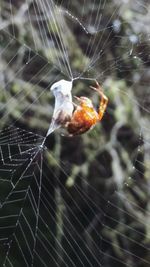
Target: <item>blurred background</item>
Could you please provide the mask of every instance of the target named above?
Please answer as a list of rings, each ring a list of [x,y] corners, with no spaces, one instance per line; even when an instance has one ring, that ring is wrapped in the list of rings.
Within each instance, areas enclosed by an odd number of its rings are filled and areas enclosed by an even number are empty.
[[[150,119],[150,2],[143,0],[135,1],[127,0],[86,1],[16,0],[0,0],[0,128],[0,204],[0,266],[69,267],[75,266],[134,267],[150,267]],[[51,84],[62,79],[69,80],[74,79],[72,95],[82,95],[90,97],[97,108],[99,104],[99,96],[88,87],[94,85],[96,80],[100,83],[109,100],[108,106],[103,119],[95,128],[83,135],[70,138],[62,135],[62,130],[55,131],[46,142],[47,148],[41,149],[40,145],[48,129],[53,114],[54,98],[50,91]]]

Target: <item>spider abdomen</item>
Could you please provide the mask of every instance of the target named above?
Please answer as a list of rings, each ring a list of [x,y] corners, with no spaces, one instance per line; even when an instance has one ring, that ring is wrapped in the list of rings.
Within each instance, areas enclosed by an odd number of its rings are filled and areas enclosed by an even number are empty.
[[[87,131],[93,126],[97,123],[98,119],[98,115],[94,108],[88,107],[84,108],[80,106],[74,112],[70,122],[68,124],[67,129],[70,134],[76,135],[81,134]]]

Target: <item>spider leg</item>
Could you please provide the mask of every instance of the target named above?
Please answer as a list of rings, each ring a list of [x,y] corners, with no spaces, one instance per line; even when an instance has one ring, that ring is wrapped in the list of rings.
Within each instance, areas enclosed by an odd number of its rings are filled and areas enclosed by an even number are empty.
[[[73,96],[79,103],[80,104],[81,104],[81,100],[80,97],[74,96]],[[78,105],[77,104],[77,106],[78,106]]]
[[[62,137],[72,138],[73,136],[73,134],[61,134]]]
[[[80,98],[81,97],[74,96],[73,97],[79,101],[81,101]]]
[[[96,80],[96,87],[90,86],[90,88],[98,92],[101,97],[99,108],[99,113],[98,111],[99,116],[99,120],[101,120],[107,107],[108,101],[108,99],[103,92],[102,88]]]
[[[101,120],[107,107],[108,102],[108,98],[103,94],[101,97],[99,108],[99,113],[98,111],[99,115],[99,120]]]

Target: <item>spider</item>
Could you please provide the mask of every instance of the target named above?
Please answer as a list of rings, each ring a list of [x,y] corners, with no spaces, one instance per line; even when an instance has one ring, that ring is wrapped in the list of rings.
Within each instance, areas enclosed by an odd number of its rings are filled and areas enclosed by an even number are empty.
[[[66,127],[69,134],[69,136],[73,136],[82,134],[86,132],[95,126],[97,122],[101,121],[102,118],[107,107],[108,99],[104,94],[102,89],[98,82],[96,80],[96,87],[91,86],[89,87],[96,91],[97,91],[101,97],[98,113],[95,109],[92,102],[89,98],[81,96],[82,97],[79,97],[75,96],[75,97],[79,103],[79,105],[75,105],[75,109],[70,120],[67,123],[66,121],[65,127]]]

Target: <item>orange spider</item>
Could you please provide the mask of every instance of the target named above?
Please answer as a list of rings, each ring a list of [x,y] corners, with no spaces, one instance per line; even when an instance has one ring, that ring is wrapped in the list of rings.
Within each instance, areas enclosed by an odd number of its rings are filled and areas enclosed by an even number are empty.
[[[104,94],[102,89],[100,85],[96,81],[96,87],[89,86],[91,88],[99,93],[101,97],[98,113],[93,106],[92,102],[89,98],[81,96],[82,97],[74,97],[79,101],[79,105],[76,106],[75,111],[74,111],[70,121],[67,122],[65,126],[67,129],[71,137],[72,136],[82,134],[84,133],[95,126],[97,122],[101,121],[102,118],[107,107],[108,99]]]

